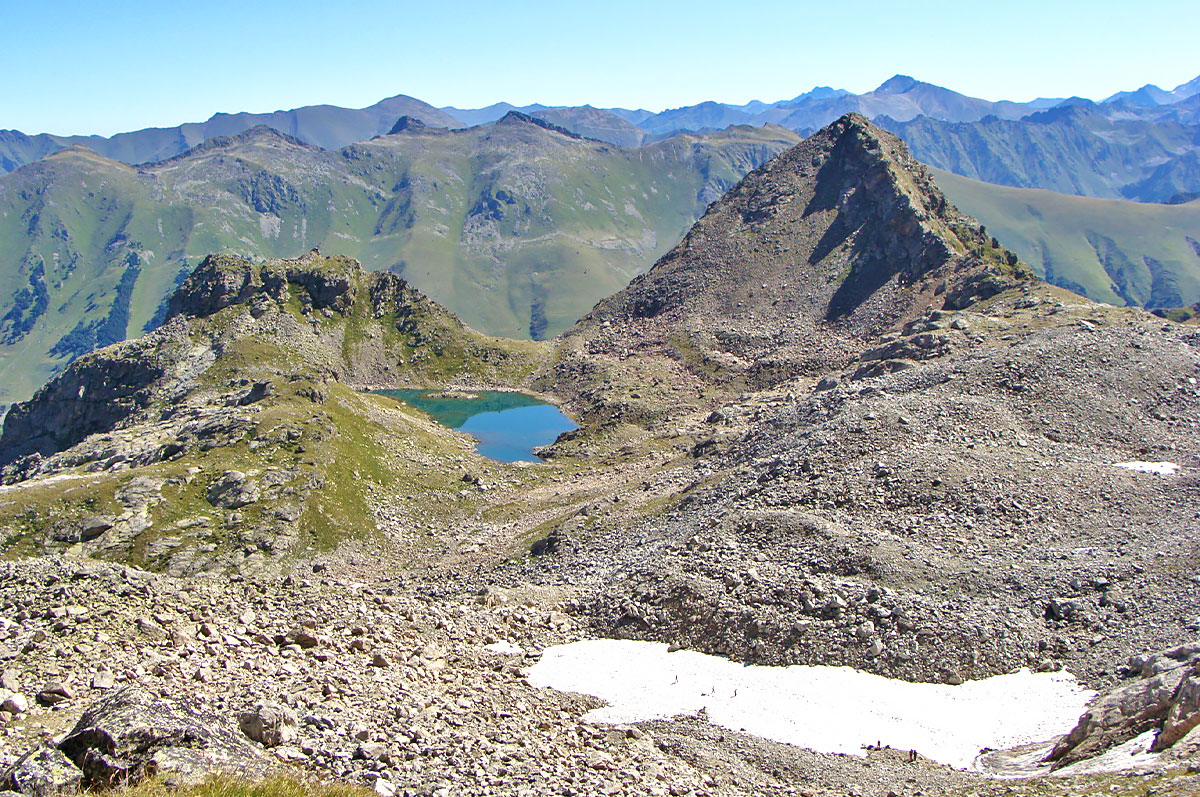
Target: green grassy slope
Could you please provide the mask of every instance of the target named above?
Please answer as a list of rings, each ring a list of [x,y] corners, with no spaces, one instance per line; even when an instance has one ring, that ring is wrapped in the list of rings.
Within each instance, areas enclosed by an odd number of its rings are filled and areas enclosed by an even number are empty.
[[[133,168],[76,147],[0,178],[0,276],[8,288],[0,293],[0,404],[22,399],[79,353],[143,332],[178,281],[209,252],[229,252],[262,257],[292,257],[313,248],[356,257],[371,269],[392,269],[483,332],[517,338],[548,337],[569,326],[601,298],[616,291],[673,245],[706,207],[741,176],[799,139],[782,128],[737,128],[708,136],[681,136],[641,148],[624,149],[559,133],[522,120],[507,120],[490,127],[458,131],[419,127],[329,153],[263,128],[211,142],[167,162]]]
[[[990,232],[1049,281],[1101,301],[1119,305],[1131,304],[1154,308],[1180,307],[1200,300],[1200,201],[1179,205],[1162,205],[1065,195],[1043,190],[1011,188],[980,182],[935,169],[937,182],[955,205],[984,223]]]

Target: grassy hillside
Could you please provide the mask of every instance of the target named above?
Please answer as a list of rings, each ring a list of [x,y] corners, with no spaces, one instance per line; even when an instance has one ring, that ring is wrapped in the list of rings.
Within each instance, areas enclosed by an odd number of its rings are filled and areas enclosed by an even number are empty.
[[[213,251],[264,257],[291,257],[312,249],[356,257],[370,268],[394,270],[481,331],[513,338],[548,337],[569,326],[600,298],[616,291],[675,243],[707,206],[744,174],[799,139],[782,128],[737,128],[708,136],[682,136],[635,149],[622,149],[513,118],[486,128],[452,131],[418,125],[337,151],[322,151],[265,128],[211,141],[169,161],[135,168],[74,147],[0,178],[0,274],[8,287],[0,296],[0,405],[24,398],[78,354],[140,333],[153,323],[165,297],[202,258]]]
[[[1043,190],[1010,188],[973,180],[935,169],[936,179],[950,199],[961,209],[984,222],[990,232],[1049,281],[1103,302],[1168,308],[1200,302],[1200,200],[1180,205],[1162,205],[1065,195]]]

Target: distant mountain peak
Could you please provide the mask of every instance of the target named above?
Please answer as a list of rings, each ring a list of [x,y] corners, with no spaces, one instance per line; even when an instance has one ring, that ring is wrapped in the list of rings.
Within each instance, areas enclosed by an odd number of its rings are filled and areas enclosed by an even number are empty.
[[[583,136],[573,132],[564,127],[552,123],[540,118],[515,110],[511,110],[495,123],[499,125],[530,124],[573,139],[582,140]]]
[[[249,144],[280,144],[290,147],[320,152],[320,147],[313,146],[293,136],[281,132],[269,126],[260,124],[238,133],[231,135],[213,137],[202,142],[194,147],[162,162],[176,161],[214,150],[227,149]]]
[[[1181,99],[1185,99],[1200,93],[1200,75],[1187,82],[1176,86],[1172,93]]]
[[[897,94],[905,93],[917,86],[920,82],[910,76],[897,74],[880,85],[875,91],[876,93]]]

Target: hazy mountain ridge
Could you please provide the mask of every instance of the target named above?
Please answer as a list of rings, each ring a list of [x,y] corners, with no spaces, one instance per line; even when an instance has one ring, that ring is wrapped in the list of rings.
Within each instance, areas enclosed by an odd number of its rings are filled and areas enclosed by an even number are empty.
[[[1200,95],[1170,105],[1147,108],[1122,102],[1099,104],[1082,101],[1065,103],[1018,120],[990,117],[971,122],[944,122],[925,115],[906,122],[883,117],[876,121],[906,140],[916,157],[929,164],[976,180],[1024,188],[1043,188],[1061,193],[1164,203],[1200,188]]]
[[[0,130],[0,171],[9,171],[67,146],[84,145],[108,157],[133,164],[152,162],[179,154],[211,137],[229,135],[264,124],[326,149],[336,149],[386,133],[400,116],[414,117],[432,126],[453,127],[492,123],[514,110],[553,121],[583,135],[629,147],[680,131],[718,129],[737,124],[778,124],[803,133],[812,131],[848,112],[905,121],[921,116],[952,122],[974,122],[989,116],[1013,120],[1066,101],[1040,99],[1024,103],[982,100],[898,74],[874,90],[860,95],[822,85],[790,99],[772,102],[754,101],[740,105],[712,101],[656,112],[638,109],[549,106],[537,103],[518,107],[504,101],[479,109],[439,108],[401,94],[358,110],[324,104],[268,113],[216,113],[206,122],[128,132],[109,137],[78,135],[28,134],[14,130]],[[1103,102],[1144,109],[1169,107],[1200,93],[1200,77],[1169,92],[1122,92]],[[645,132],[641,137],[632,127]]]
[[[307,106],[291,110],[266,113],[216,113],[204,123],[190,123],[168,128],[149,128],[107,137],[99,136],[39,134],[32,136],[13,130],[0,130],[0,170],[9,171],[53,152],[72,146],[85,146],[108,158],[132,164],[156,162],[178,155],[210,138],[233,135],[260,125],[265,125],[324,149],[336,149],[386,133],[400,116],[408,115],[435,126],[458,126],[454,118],[419,100],[403,95],[397,95],[361,109],[351,109],[328,105]]]

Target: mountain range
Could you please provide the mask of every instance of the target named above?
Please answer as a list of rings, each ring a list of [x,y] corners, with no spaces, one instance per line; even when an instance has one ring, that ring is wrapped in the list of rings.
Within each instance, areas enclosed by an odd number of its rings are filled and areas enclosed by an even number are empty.
[[[1200,205],[1187,201],[1200,194],[1200,98],[1197,80],[1166,91],[1118,94],[1099,104],[1077,98],[1016,103],[979,100],[898,75],[862,96],[822,86],[786,101],[731,105],[712,102],[666,111],[497,105],[479,109],[438,108],[402,94],[364,109],[315,106],[266,114],[218,114],[204,123],[99,137],[64,137],[0,131],[0,168],[17,170],[0,177],[0,272],[11,287],[0,298],[0,404],[29,396],[38,385],[80,354],[153,327],[171,290],[210,251],[230,251],[265,257],[294,256],[314,246],[360,258],[369,268],[394,270],[484,332],[513,337],[551,337],[666,251],[711,202],[748,172],[801,139],[798,135],[847,111],[861,112],[905,139],[918,159],[944,170],[937,178],[951,197],[990,226],[993,235],[1051,281],[1100,300],[1163,309],[1200,302]],[[1040,192],[1015,193],[997,185],[1078,195],[1079,201]]]
[[[324,149],[336,149],[387,132],[398,117],[405,115],[439,127],[472,126],[494,122],[514,110],[554,122],[584,135],[624,146],[634,146],[682,131],[699,131],[739,125],[776,124],[806,134],[849,112],[904,122],[921,117],[957,123],[976,122],[991,116],[1012,121],[1059,104],[1073,104],[1079,100],[1039,99],[1028,102],[982,100],[899,74],[863,95],[821,85],[791,99],[772,102],[755,101],[739,105],[711,101],[657,112],[617,108],[517,106],[502,102],[478,109],[440,108],[401,94],[357,110],[323,104],[269,113],[219,113],[202,123],[189,123],[170,128],[152,128],[109,136],[27,134],[13,130],[0,130],[0,171],[8,171],[64,148],[81,144],[109,158],[132,164],[152,162],[179,154],[211,137],[231,135],[262,124]],[[1126,113],[1179,103],[1200,93],[1199,77],[1168,92],[1152,87],[1114,95],[1103,102]]]
[[[921,161],[970,178],[1016,187],[1041,188],[1068,194],[1161,203],[1184,201],[1200,194],[1200,94],[1167,106],[1143,106],[1120,102],[1098,104],[1083,100],[1069,102],[1016,120],[989,117],[978,121],[954,123],[925,116],[902,122],[887,118],[876,118],[877,123],[903,137]]]

